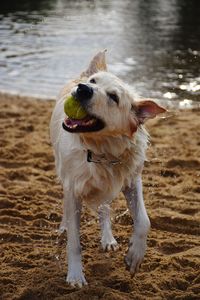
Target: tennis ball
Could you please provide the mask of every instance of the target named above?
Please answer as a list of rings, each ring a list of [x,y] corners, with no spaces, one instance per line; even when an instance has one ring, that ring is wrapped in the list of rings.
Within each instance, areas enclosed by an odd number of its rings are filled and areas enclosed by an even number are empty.
[[[67,116],[72,119],[82,119],[86,117],[87,116],[87,112],[84,109],[80,104],[78,100],[76,100],[73,96],[69,96],[65,101],[64,106],[64,111]]]

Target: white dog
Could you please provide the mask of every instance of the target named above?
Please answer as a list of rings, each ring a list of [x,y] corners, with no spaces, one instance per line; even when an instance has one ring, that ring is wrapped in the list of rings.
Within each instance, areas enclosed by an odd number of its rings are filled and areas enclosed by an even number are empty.
[[[85,201],[88,205],[98,210],[102,235],[101,243],[104,250],[116,250],[118,246],[116,241],[112,234],[109,204],[123,190],[129,208],[134,220],[134,232],[131,237],[129,248],[125,261],[132,275],[137,271],[143,259],[146,248],[146,240],[150,225],[143,200],[141,175],[143,167],[148,140],[148,135],[143,126],[144,121],[166,111],[166,110],[150,100],[137,101],[130,87],[115,76],[107,72],[105,60],[105,51],[97,54],[91,62],[88,69],[76,80],[70,83],[63,89],[57,102],[53,113],[50,126],[51,138],[55,153],[56,170],[64,188],[64,209],[61,230],[67,230],[68,238],[67,252],[68,256],[68,268],[67,283],[80,286],[87,284],[84,276],[81,259],[81,252],[79,228],[80,224],[81,202]],[[64,101],[71,93],[87,111],[88,116],[81,120],[71,119],[64,114]]]

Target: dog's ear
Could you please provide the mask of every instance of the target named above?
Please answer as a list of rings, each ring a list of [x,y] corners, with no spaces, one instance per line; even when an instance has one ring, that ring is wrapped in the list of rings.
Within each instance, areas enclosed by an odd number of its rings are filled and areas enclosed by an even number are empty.
[[[106,49],[104,50],[99,52],[94,56],[89,65],[88,69],[81,74],[81,76],[88,77],[89,77],[94,74],[98,72],[99,71],[107,71],[107,67],[106,63],[105,52],[107,51]]]
[[[129,126],[128,133],[127,135],[131,138],[135,132],[136,132],[139,125],[144,123],[148,119],[156,117],[157,114],[163,113],[167,110],[166,109],[158,105],[158,104],[151,100],[140,100],[142,101],[135,102],[132,106],[131,112],[129,116]]]
[[[143,124],[146,120],[156,117],[158,114],[166,112],[166,109],[162,107],[153,101],[151,100],[143,100],[141,101],[135,102],[132,108],[134,110],[139,123],[139,124]]]
[[[138,124],[136,117],[131,113],[129,117],[129,124],[128,137],[129,135],[130,139],[137,130]]]

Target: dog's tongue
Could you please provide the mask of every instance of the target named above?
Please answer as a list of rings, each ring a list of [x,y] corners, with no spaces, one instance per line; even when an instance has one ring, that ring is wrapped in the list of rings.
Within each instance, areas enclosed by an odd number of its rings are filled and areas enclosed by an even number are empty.
[[[95,123],[96,119],[92,117],[88,116],[84,117],[86,118],[80,119],[72,119],[68,118],[65,120],[66,124],[70,127],[74,127],[74,128],[78,126],[90,126],[90,125]]]
[[[86,118],[80,119],[70,119],[72,118],[69,119],[71,124],[74,125],[74,124],[83,125],[81,124],[85,123],[91,119],[89,116],[84,117]]]

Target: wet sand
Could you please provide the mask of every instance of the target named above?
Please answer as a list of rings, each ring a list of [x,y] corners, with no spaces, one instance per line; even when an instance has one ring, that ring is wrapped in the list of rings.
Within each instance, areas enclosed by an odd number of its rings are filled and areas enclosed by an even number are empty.
[[[143,176],[145,201],[152,226],[148,239],[148,249],[140,271],[133,279],[125,269],[123,260],[132,228],[132,222],[128,213],[123,213],[127,210],[122,194],[113,204],[113,209],[112,213],[114,234],[120,245],[120,250],[116,252],[104,253],[100,247],[100,233],[96,215],[84,207],[83,211],[81,229],[81,241],[83,249],[83,259],[88,286],[80,290],[68,286],[65,281],[66,271],[65,236],[58,238],[57,230],[61,219],[62,203],[62,189],[56,178],[52,150],[49,139],[49,122],[54,103],[12,96],[0,95],[0,102],[0,245],[0,259],[1,263],[0,286],[0,299],[4,300],[11,299],[35,300],[94,299],[117,300],[132,299],[185,299],[189,300],[200,299],[200,183],[200,110],[177,111],[174,115],[167,118],[150,121],[148,127],[151,134],[151,145],[148,151],[148,161],[145,165]]]

